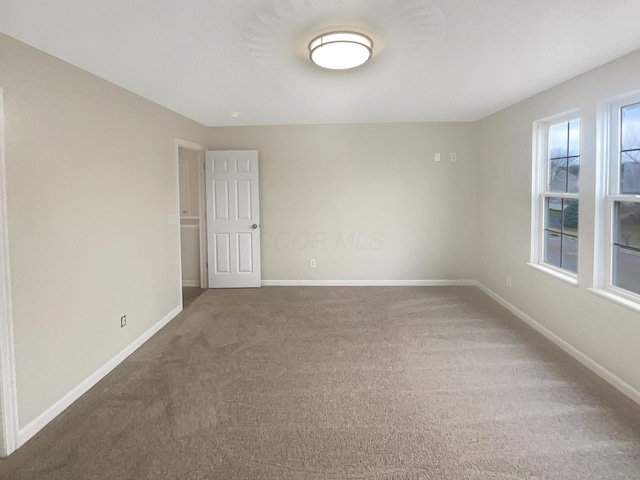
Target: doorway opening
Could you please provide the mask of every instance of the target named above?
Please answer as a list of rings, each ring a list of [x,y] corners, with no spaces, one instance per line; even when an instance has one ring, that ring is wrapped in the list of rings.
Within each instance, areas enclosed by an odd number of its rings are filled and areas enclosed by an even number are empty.
[[[208,288],[207,277],[206,225],[205,217],[204,182],[204,161],[206,147],[182,140],[177,140],[177,161],[180,243],[181,282],[183,308],[188,306],[192,302]]]

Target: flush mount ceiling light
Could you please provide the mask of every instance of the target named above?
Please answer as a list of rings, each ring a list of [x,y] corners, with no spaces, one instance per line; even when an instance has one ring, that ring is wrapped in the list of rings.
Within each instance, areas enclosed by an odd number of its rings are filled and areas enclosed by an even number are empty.
[[[309,43],[310,57],[312,62],[321,67],[329,69],[342,70],[354,68],[366,63],[372,56],[373,41],[368,37],[359,33],[349,32],[331,32],[317,37]]]

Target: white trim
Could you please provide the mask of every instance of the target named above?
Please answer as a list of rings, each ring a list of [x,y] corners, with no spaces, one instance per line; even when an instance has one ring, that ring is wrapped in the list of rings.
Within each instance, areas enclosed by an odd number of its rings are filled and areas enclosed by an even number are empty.
[[[182,305],[180,304],[172,310],[164,317],[135,340],[119,353],[70,391],[63,397],[18,432],[18,447],[23,445],[57,416],[95,385],[141,346],[174,318],[182,311]]]
[[[200,285],[201,285],[199,280],[182,280],[182,286],[185,287],[200,287]]]
[[[196,143],[179,138],[175,138],[176,147],[181,147],[187,149],[199,151],[206,151],[207,147],[204,146]]]
[[[17,439],[19,426],[14,344],[11,293],[11,285],[8,228],[8,221],[6,183],[6,171],[4,131],[4,115],[3,92],[0,87],[0,247],[0,424],[2,428],[0,432],[0,457],[5,457],[12,453],[17,447]]]
[[[615,195],[615,198],[613,198],[611,203],[623,202],[626,203],[640,203],[640,195],[636,194],[630,195],[625,194],[621,194],[619,195]]]
[[[180,183],[179,179],[180,161],[179,149],[184,148],[201,152],[205,152],[208,148],[199,144],[178,138],[174,140],[175,148],[175,170],[176,192],[176,204],[174,212],[180,212]],[[199,208],[200,241],[200,260],[201,282],[199,286],[206,288],[207,283],[202,281],[202,273],[206,265],[206,257],[203,252],[202,241],[203,229],[205,229],[204,214],[202,208],[202,187],[199,193],[200,210]],[[178,222],[180,228],[177,229],[178,246],[179,276],[178,285],[183,286],[182,273],[181,226],[181,222]],[[181,306],[183,302],[182,291],[180,287],[179,297]],[[198,166],[198,175],[200,180],[201,171]],[[179,213],[177,218],[181,219]],[[200,161],[200,152],[198,158]]]
[[[206,210],[205,190],[206,186],[204,171],[205,173],[205,150],[203,150],[198,152],[198,171],[199,193],[199,214],[198,219],[200,240],[199,244],[200,252],[200,282],[199,286],[202,288],[208,288],[208,262],[207,239]]]
[[[588,290],[593,293],[599,296],[631,310],[635,312],[640,313],[640,304],[637,299],[629,298],[625,298],[625,291],[615,292],[616,289],[610,286],[611,290],[608,290],[596,288],[589,288]]]
[[[535,269],[567,283],[573,286],[578,286],[578,280],[576,276],[570,275],[566,273],[562,270],[555,268],[546,264],[527,263],[527,265]]]
[[[550,270],[544,270],[547,265],[544,261],[545,235],[545,203],[547,198],[559,198],[580,201],[580,193],[570,193],[552,192],[548,190],[549,166],[548,152],[549,136],[549,128],[556,124],[578,120],[582,129],[581,109],[573,109],[566,112],[558,114],[533,122],[532,135],[532,164],[531,219],[531,237],[530,266],[541,265],[541,270],[550,274]],[[555,277],[574,285],[573,277],[577,285],[577,274],[565,269],[566,278],[551,273]],[[580,130],[580,155],[582,152],[582,130]],[[577,235],[578,250],[581,236],[579,231]]]
[[[476,280],[262,280],[262,286],[476,286]]]
[[[544,120],[533,122],[532,131],[532,160],[531,164],[532,172],[531,207],[531,234],[530,257],[531,263],[537,264],[541,256],[540,253],[543,247],[542,224],[543,212],[540,200],[540,193],[545,190],[544,170],[540,165],[540,157],[546,149],[546,135],[541,133],[544,127]]]
[[[640,404],[640,392],[613,373],[592,359],[545,327],[540,324],[531,317],[479,282],[475,282],[478,288],[494,300],[555,344],[571,356],[638,404]]]
[[[593,293],[636,311],[640,310],[640,303],[633,292],[628,292],[614,285],[613,273],[614,269],[614,234],[615,228],[614,207],[617,202],[638,202],[638,195],[620,194],[620,157],[621,153],[620,136],[621,123],[620,112],[623,107],[640,102],[640,90],[631,92],[608,99],[598,105],[597,159],[596,166],[596,187],[595,248]]]
[[[594,229],[593,233],[594,243],[594,256],[593,287],[600,289],[610,284],[610,262],[607,253],[609,243],[605,233],[610,223],[610,212],[605,200],[608,192],[610,166],[608,161],[610,148],[609,141],[610,117],[610,105],[606,102],[598,103],[597,120],[596,149],[595,176],[596,174]]]

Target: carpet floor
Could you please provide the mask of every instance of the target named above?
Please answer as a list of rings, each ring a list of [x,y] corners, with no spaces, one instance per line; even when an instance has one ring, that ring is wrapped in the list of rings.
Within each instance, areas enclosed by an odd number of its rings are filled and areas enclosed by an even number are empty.
[[[0,462],[0,478],[21,480],[166,479],[383,479],[388,480],[421,479],[640,479],[640,407],[612,388],[473,287],[321,287],[264,287],[260,289],[206,291],[177,318],[13,455]]]

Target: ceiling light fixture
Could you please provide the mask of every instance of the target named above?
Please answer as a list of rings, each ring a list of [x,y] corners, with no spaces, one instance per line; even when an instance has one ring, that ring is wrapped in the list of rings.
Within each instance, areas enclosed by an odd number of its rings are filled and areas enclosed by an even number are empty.
[[[321,35],[310,42],[309,47],[311,61],[321,67],[329,69],[343,70],[357,67],[367,62],[372,57],[373,42],[369,37],[355,32],[333,32]]]

